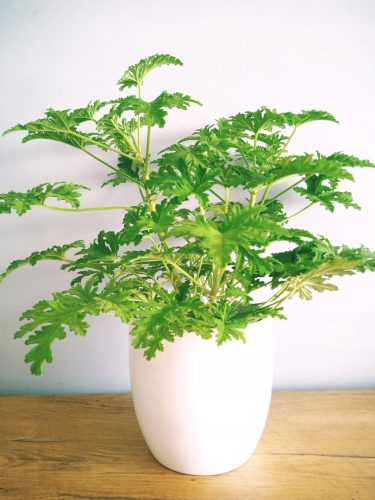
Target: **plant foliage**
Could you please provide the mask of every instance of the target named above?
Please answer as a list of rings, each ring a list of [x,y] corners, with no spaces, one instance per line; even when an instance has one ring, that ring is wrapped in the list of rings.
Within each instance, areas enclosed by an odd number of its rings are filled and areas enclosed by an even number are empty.
[[[342,183],[353,182],[353,167],[375,167],[371,162],[339,151],[325,156],[319,152],[296,155],[288,152],[289,144],[300,127],[315,121],[337,122],[334,116],[323,110],[304,110],[298,113],[277,111],[266,107],[229,116],[197,130],[161,151],[152,162],[150,151],[153,128],[164,128],[169,109],[185,110],[198,101],[182,93],[164,91],[151,101],[145,101],[141,94],[144,79],[152,71],[164,65],[183,65],[180,60],[170,55],[155,54],[129,67],[118,81],[120,90],[134,89],[136,93],[105,101],[90,101],[87,106],[72,110],[48,110],[43,117],[28,123],[16,125],[5,132],[24,132],[23,142],[39,139],[54,140],[79,149],[109,171],[102,185],[134,184],[139,192],[139,203],[133,206],[80,208],[81,185],[63,182],[45,183],[23,192],[0,193],[0,213],[23,215],[36,206],[58,211],[124,210],[123,224],[115,231],[100,231],[96,239],[87,245],[80,241],[35,252],[28,257],[12,262],[0,277],[0,282],[13,271],[27,264],[34,265],[42,260],[58,261],[62,269],[72,273],[71,288],[53,294],[50,299],[40,301],[22,314],[20,327],[15,335],[31,347],[25,358],[33,374],[40,375],[44,363],[52,362],[52,344],[70,334],[85,335],[89,327],[87,315],[112,314],[132,326],[133,345],[143,350],[146,358],[151,359],[168,343],[190,331],[206,339],[214,337],[218,345],[230,340],[245,340],[244,329],[248,324],[269,317],[283,317],[283,302],[296,296],[309,301],[314,294],[338,289],[333,278],[375,269],[375,254],[364,247],[335,246],[324,237],[291,226],[291,218],[315,204],[333,212],[338,205],[359,209],[350,192],[340,189]],[[297,213],[291,214],[284,194],[292,190],[306,200],[306,205]],[[274,242],[287,242],[289,250],[276,252],[272,250]],[[267,299],[257,300],[259,289]]]

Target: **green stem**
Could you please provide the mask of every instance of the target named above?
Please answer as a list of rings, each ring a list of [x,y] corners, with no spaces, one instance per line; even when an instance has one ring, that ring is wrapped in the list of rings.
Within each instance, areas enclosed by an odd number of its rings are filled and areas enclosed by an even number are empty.
[[[289,283],[284,283],[280,289],[273,295],[262,304],[265,305],[266,305],[272,302],[281,295],[282,295],[289,285]]]
[[[179,265],[167,258],[164,258],[164,259],[167,263],[171,265],[180,272],[186,277],[193,283],[198,287],[204,290],[205,291],[207,291],[195,278],[188,273],[182,268]]]
[[[151,235],[147,235],[146,237],[150,240],[155,249],[159,252],[160,252],[160,248],[158,244],[155,241]]]
[[[260,204],[262,204],[262,206],[265,201],[268,195],[271,188],[272,184],[268,184],[265,189],[263,193],[262,197],[260,201]]]
[[[258,192],[258,188],[254,189],[255,190],[250,191],[250,198],[249,205],[250,207],[254,207],[254,205],[255,205]]]
[[[206,220],[206,217],[204,209],[198,198],[196,198],[198,202],[199,208],[200,213],[205,220]]]
[[[174,271],[169,268],[167,264],[165,259],[161,256],[160,260],[163,264],[163,265],[169,276],[170,281],[173,286],[174,286],[174,277],[175,279]],[[155,241],[151,235],[147,235],[148,240],[149,239],[156,250],[159,254],[161,252],[161,248],[159,246]],[[166,249],[165,245],[167,244],[163,241],[161,241],[161,245],[164,250]]]
[[[117,173],[119,173],[124,176],[123,177],[131,182],[136,184],[140,186],[140,182],[135,179],[131,177],[126,175],[123,171],[114,167],[107,162],[92,153],[86,149],[85,148],[81,148],[82,151],[94,159],[98,161],[112,170]]]
[[[8,271],[2,274],[0,274],[0,282],[4,280],[6,277],[20,268],[30,264],[31,263],[27,261],[18,265],[17,268]],[[75,261],[67,259],[63,257],[59,257],[55,256],[57,257],[45,258],[41,259],[43,260],[55,261],[59,261],[67,263],[74,263]]]
[[[273,201],[281,196],[298,185],[312,176],[314,174],[310,174],[300,179],[288,187],[281,191],[271,198],[267,200],[267,203],[269,203],[272,201]]]
[[[248,168],[250,168],[250,164],[249,163],[243,154],[241,150],[238,150],[239,153],[241,157],[245,163]]]
[[[219,199],[223,202],[225,202],[224,198],[217,193],[212,189],[208,190],[213,194]]]
[[[288,220],[300,214],[309,208],[316,203],[318,202],[314,201],[310,202],[310,203],[300,210],[296,212],[288,217],[287,218]]]
[[[130,134],[130,137],[132,142],[135,149],[137,150],[137,143],[135,139],[133,134]]]
[[[135,160],[137,159],[130,155],[105,144],[103,144],[91,138],[69,129],[70,130],[64,130],[63,132],[67,134],[72,135],[79,138],[91,143],[93,145],[95,145],[102,149],[104,145],[107,151],[108,150],[132,160],[133,161],[137,161]]]
[[[253,150],[254,148],[253,162],[253,166],[255,169],[256,165],[256,156],[255,151],[257,146],[257,142],[258,134],[260,132],[256,132],[254,137]]]
[[[217,294],[220,288],[220,283],[223,275],[225,271],[225,269],[219,267],[215,267],[213,270],[213,278],[211,292],[210,302],[212,303],[216,302],[217,298]]]
[[[298,125],[296,125],[293,130],[287,141],[280,151],[275,156],[275,158],[277,158],[283,154],[283,153],[286,149],[290,143],[297,129],[298,129]]]
[[[141,154],[141,147],[140,130],[141,127],[140,122],[140,117],[138,114],[137,121],[137,145],[139,153]],[[138,99],[141,99],[141,84],[138,84],[138,89],[137,87],[138,92],[137,93]]]
[[[144,168],[144,181],[148,180],[149,176],[149,170],[150,150],[150,145],[151,131],[151,127],[149,124],[147,128],[146,150]]]
[[[147,127],[147,129],[146,148],[144,166],[143,178],[143,182],[146,182],[149,178],[149,173],[150,151],[151,128],[150,124]],[[151,192],[147,187],[145,190],[148,201],[150,212],[155,212],[155,202],[151,197]]]
[[[112,122],[114,126],[122,136],[124,140],[127,145],[129,150],[133,152],[137,155],[138,152],[136,144],[134,142],[134,138],[130,135],[132,134],[127,134],[122,130],[117,121]]]
[[[230,188],[229,187],[225,187],[225,195],[224,212],[227,213],[228,213],[229,199],[230,192]]]
[[[122,206],[115,206],[103,207],[81,208],[68,208],[56,207],[45,204],[40,204],[42,205],[37,205],[45,209],[57,211],[68,212],[86,212],[95,211],[116,210],[128,210],[129,208],[130,207]]]
[[[201,270],[203,263],[204,258],[203,254],[200,258],[200,261],[197,274],[197,280],[198,280],[200,276]],[[197,289],[197,284],[195,284],[194,295],[196,295]]]

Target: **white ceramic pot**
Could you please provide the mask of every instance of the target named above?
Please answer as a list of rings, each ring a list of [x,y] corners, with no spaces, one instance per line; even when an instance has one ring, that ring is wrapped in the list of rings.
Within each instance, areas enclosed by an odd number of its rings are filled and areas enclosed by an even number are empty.
[[[271,399],[273,367],[272,324],[270,319],[248,325],[245,331],[247,343],[235,340],[217,346],[213,339],[205,340],[192,333],[187,333],[173,343],[165,342],[164,351],[148,362],[143,356],[143,351],[130,346],[130,365],[132,392],[137,419],[146,442],[152,454],[163,465],[178,472],[194,475],[208,475],[224,473],[239,467],[249,459],[259,440],[265,424]]]

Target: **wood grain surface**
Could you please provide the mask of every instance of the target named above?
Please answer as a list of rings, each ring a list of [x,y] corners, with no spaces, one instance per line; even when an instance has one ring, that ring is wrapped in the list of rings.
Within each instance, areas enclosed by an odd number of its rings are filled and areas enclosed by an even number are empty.
[[[342,392],[312,392],[274,393],[269,417],[265,431],[254,455],[244,466],[230,473],[214,476],[192,476],[175,473],[158,464],[147,449],[137,424],[130,395],[38,396],[14,396],[0,397],[0,498],[27,500],[62,499],[149,499],[245,500],[250,499],[311,500],[375,500],[375,391],[346,391]]]

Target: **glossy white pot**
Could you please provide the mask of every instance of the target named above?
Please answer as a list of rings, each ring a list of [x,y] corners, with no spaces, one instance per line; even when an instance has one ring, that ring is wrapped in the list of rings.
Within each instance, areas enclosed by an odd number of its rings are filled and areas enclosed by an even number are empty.
[[[162,465],[179,472],[194,475],[208,475],[224,473],[237,468],[248,460],[255,449],[265,425],[271,399],[273,366],[272,321],[265,320],[249,325],[245,331],[247,342],[229,341],[218,347],[213,339],[205,340],[192,333],[187,333],[173,343],[165,342],[164,351],[148,362],[143,356],[143,351],[130,346],[130,367],[132,392],[137,419],[146,442],[152,454]]]

